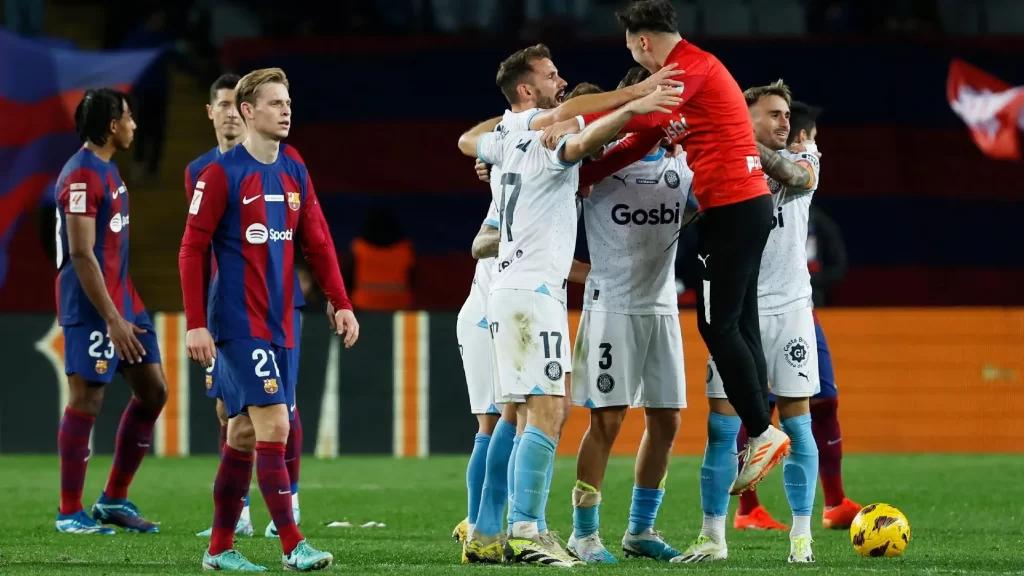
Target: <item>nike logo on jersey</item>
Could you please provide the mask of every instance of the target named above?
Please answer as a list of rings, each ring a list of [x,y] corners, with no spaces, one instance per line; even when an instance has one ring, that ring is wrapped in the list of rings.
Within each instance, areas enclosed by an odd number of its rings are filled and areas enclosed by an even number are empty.
[[[706,261],[710,256],[710,254],[705,256],[700,256],[698,253],[698,258],[704,266],[706,268],[707,268]]]
[[[256,200],[261,196],[258,195],[250,198],[246,197],[242,199],[242,201],[244,205],[248,205]]]

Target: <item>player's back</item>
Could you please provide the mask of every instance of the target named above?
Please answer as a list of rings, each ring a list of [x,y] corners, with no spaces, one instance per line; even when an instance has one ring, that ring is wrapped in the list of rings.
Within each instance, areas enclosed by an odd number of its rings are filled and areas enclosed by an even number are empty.
[[[218,263],[218,274],[211,286],[211,299],[209,319],[211,333],[216,341],[240,338],[261,338],[283,347],[293,347],[292,326],[296,285],[294,278],[294,242],[302,204],[306,199],[308,177],[305,165],[282,153],[273,164],[263,164],[252,157],[244,146],[235,146],[207,167],[198,178],[190,211],[194,214],[201,212],[202,194],[206,187],[226,188],[226,204],[213,238],[213,250]]]
[[[103,319],[87,297],[71,259],[67,229],[67,217],[77,215],[95,219],[95,241],[93,252],[99,265],[108,293],[121,315],[130,322],[142,307],[132,286],[128,272],[129,262],[129,203],[127,190],[115,164],[101,159],[84,146],[67,161],[57,180],[55,188],[57,227],[57,266],[56,293],[59,323],[63,325],[103,323]]]
[[[532,290],[550,294],[564,302],[567,279],[573,256],[577,229],[576,195],[579,173],[578,164],[561,161],[557,152],[543,148],[540,131],[493,133],[481,136],[479,152],[483,160],[500,168],[500,178],[492,177],[494,199],[499,211],[499,230],[500,238],[497,271],[490,290],[510,288]]]
[[[701,206],[707,208],[730,204],[767,193],[760,168],[759,155],[753,135],[753,127],[742,91],[726,67],[713,55],[683,40],[669,57],[669,61],[678,63],[688,74],[678,78],[685,83],[690,82],[688,75],[702,76],[693,82],[704,82],[692,96],[687,96],[677,113],[678,121],[673,121],[666,130],[670,136],[680,140],[687,152],[688,164],[694,172],[694,191]]]
[[[766,176],[775,206],[772,221],[772,229],[762,255],[758,280],[758,292],[759,310],[761,314],[778,314],[811,306],[813,293],[807,261],[807,238],[811,204],[814,192],[818,186],[819,160],[815,155],[804,152],[796,153],[783,150],[778,153],[791,162],[803,164],[812,171],[813,181],[811,190],[792,190]]]
[[[583,309],[630,314],[674,314],[678,312],[674,267],[680,229],[693,176],[684,157],[668,158],[661,150],[629,166],[594,186],[591,195],[583,201],[585,226],[592,267],[586,281]]]

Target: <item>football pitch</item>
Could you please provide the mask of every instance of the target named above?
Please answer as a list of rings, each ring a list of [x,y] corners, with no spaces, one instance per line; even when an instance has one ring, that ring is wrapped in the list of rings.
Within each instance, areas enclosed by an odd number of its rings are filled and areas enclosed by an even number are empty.
[[[809,570],[825,574],[1024,574],[1024,459],[1013,456],[853,456],[844,458],[847,495],[862,504],[885,501],[901,509],[910,519],[913,537],[905,555],[895,559],[860,558],[853,552],[847,531],[820,530],[821,500],[819,489],[814,519],[816,565],[795,567],[786,563],[790,543],[786,533],[728,532],[730,559],[721,563],[688,566],[633,559],[608,566],[584,566],[572,570],[613,574],[696,572],[767,575],[789,570]],[[307,455],[303,461],[300,491],[303,532],[315,546],[336,555],[331,572],[350,574],[456,574],[500,570],[538,570],[542,568],[460,565],[458,545],[449,537],[454,526],[465,517],[465,456],[399,460],[388,457],[348,457],[321,461]],[[6,495],[0,527],[0,575],[198,574],[206,541],[193,534],[208,527],[212,518],[211,486],[216,467],[215,458],[149,459],[143,464],[129,495],[148,518],[161,523],[161,534],[100,536],[65,535],[54,532],[59,483],[57,456],[0,456],[0,492]],[[698,457],[674,458],[657,527],[669,542],[682,550],[695,537],[701,523]],[[621,559],[619,541],[627,521],[634,463],[631,458],[612,458],[601,504],[601,532],[609,549]],[[279,541],[261,537],[270,518],[253,483],[252,513],[257,537],[238,537],[235,547],[253,561],[281,573]],[[573,458],[558,458],[548,508],[549,525],[566,540],[571,532],[570,493],[576,470]],[[779,470],[763,482],[760,499],[780,521],[790,522]],[[103,487],[110,464],[109,456],[91,459],[83,503],[89,508]],[[327,527],[333,521],[347,521],[355,527]],[[384,523],[385,527],[359,528],[370,521]]]

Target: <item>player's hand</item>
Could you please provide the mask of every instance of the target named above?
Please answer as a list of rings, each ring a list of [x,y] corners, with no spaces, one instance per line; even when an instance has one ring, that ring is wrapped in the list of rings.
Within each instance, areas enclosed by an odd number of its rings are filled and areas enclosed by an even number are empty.
[[[331,330],[337,332],[337,325],[335,315],[335,310],[332,303],[328,302],[326,312]]]
[[[119,317],[113,321],[108,323],[108,336],[118,355],[121,360],[126,360],[130,363],[141,362],[142,358],[146,353],[143,347],[135,335],[145,333],[145,330],[127,321],[123,317]]]
[[[669,158],[674,158],[682,155],[684,151],[683,147],[680,144],[672,142],[671,138],[666,137],[661,140],[661,147],[666,150],[666,156]]]
[[[544,129],[541,138],[542,145],[550,150],[554,150],[563,136],[570,134],[575,134],[580,132],[579,123],[574,117],[570,119],[553,124]]]
[[[196,328],[187,331],[186,336],[186,348],[190,359],[198,363],[205,368],[211,367],[217,354],[215,345],[212,337],[207,328]]]
[[[677,63],[672,63],[665,66],[660,70],[646,79],[637,84],[638,97],[642,97],[654,92],[659,86],[670,87],[683,87],[683,82],[672,78],[685,74],[685,71],[676,69],[678,65]]]
[[[590,197],[592,193],[593,189],[593,184],[588,186],[582,187],[577,191],[577,196],[582,199],[586,199]]]
[[[346,348],[349,348],[356,343],[359,336],[359,324],[351,310],[338,310],[334,316],[334,323],[337,334],[344,335],[344,343]]]
[[[491,166],[485,163],[479,159],[476,159],[475,166],[475,170],[479,180],[489,183],[490,179],[490,172]]]
[[[682,103],[682,98],[676,90],[659,86],[650,94],[642,98],[634,100],[626,105],[626,109],[636,115],[644,115],[657,112],[664,113],[670,113]]]

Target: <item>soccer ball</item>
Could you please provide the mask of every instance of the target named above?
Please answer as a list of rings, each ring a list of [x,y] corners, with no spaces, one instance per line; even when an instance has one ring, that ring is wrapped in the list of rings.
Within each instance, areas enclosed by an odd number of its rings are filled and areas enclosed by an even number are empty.
[[[893,557],[900,556],[905,550],[911,538],[911,528],[909,522],[904,514],[896,508],[884,503],[878,503],[866,506],[855,517],[850,528],[851,543],[858,554],[865,557]]]

